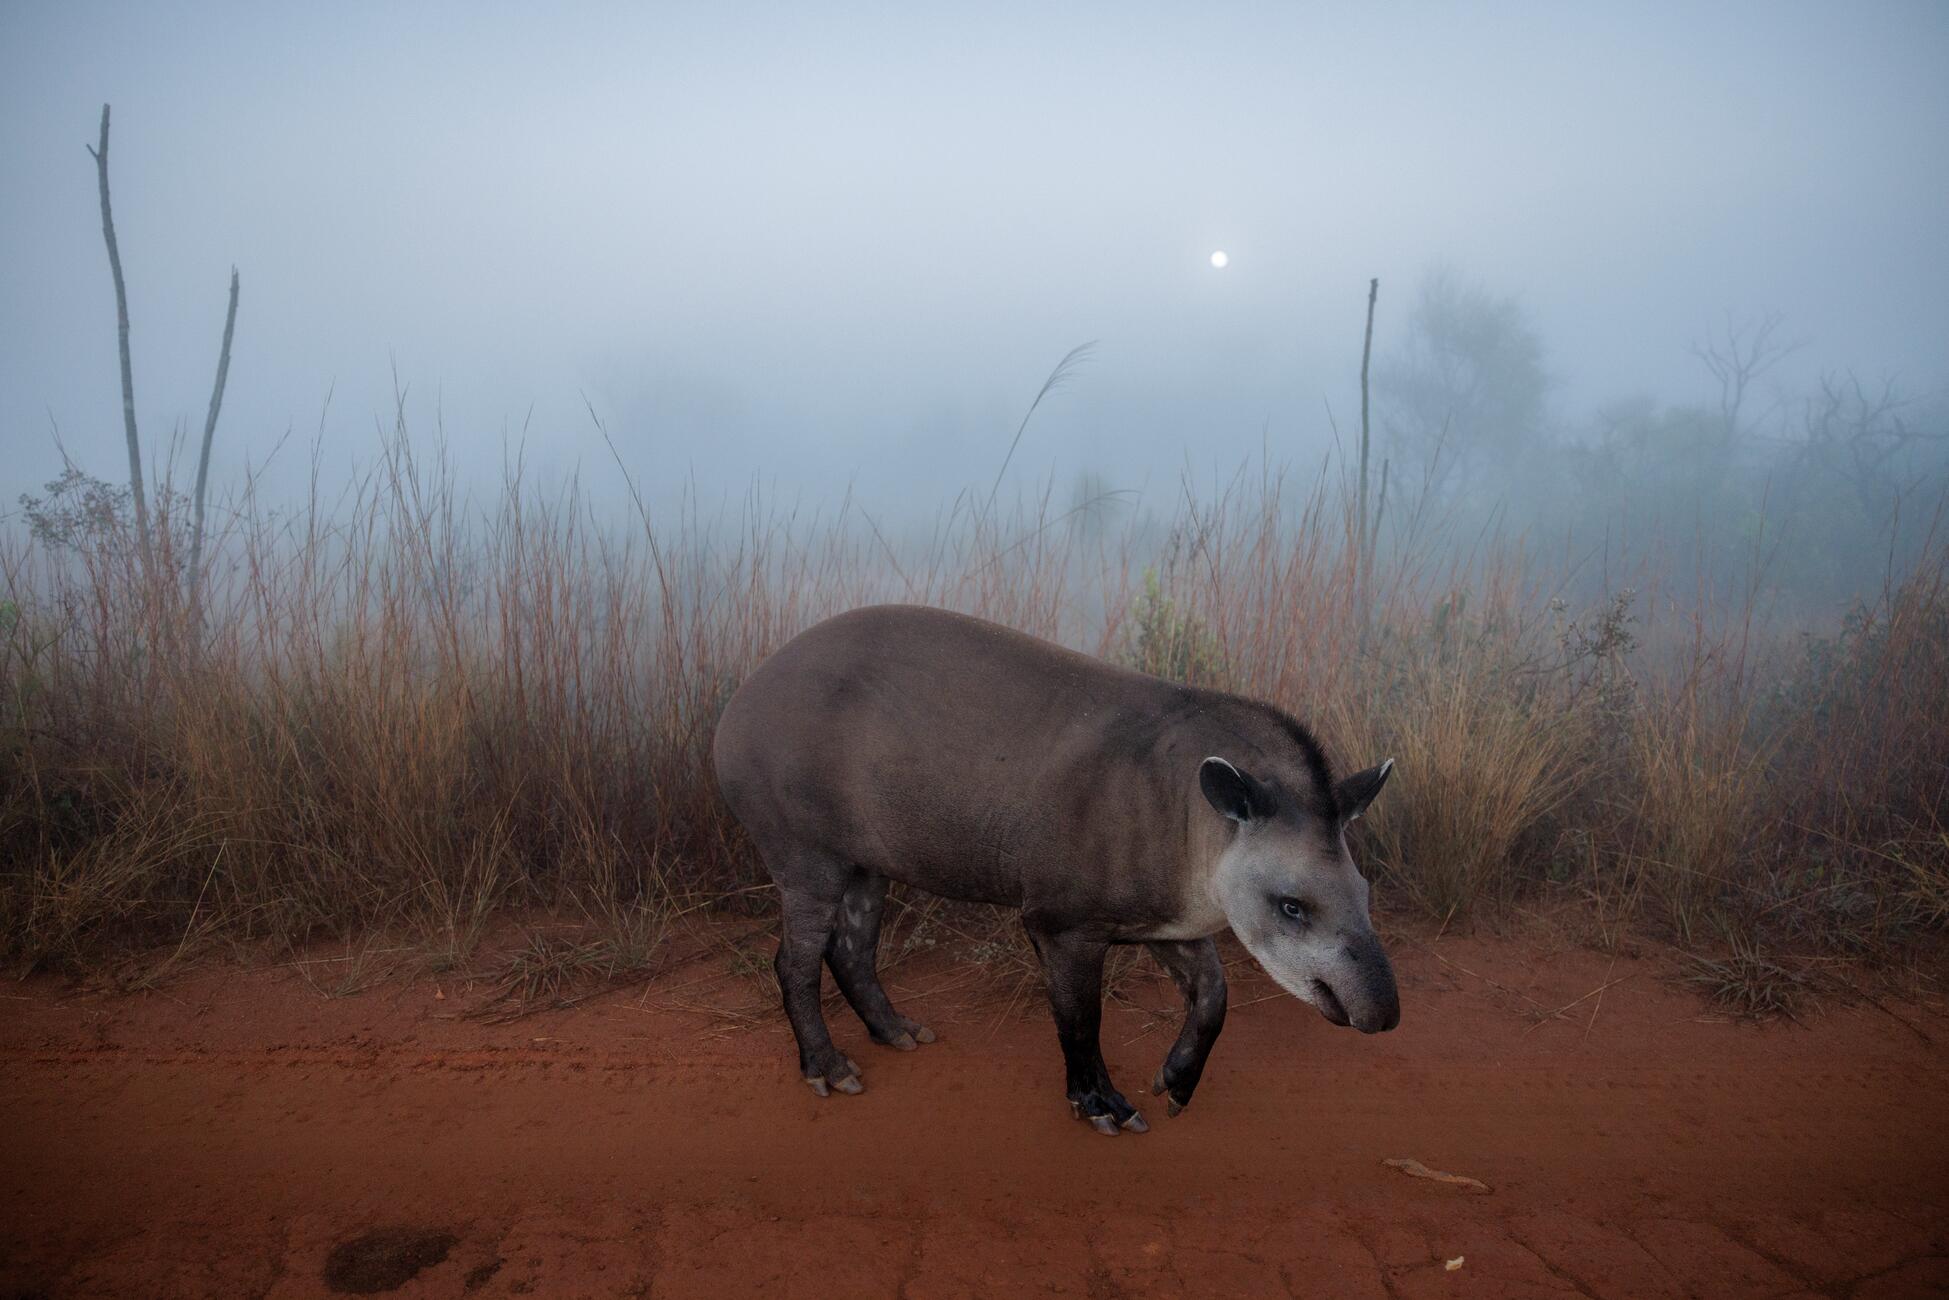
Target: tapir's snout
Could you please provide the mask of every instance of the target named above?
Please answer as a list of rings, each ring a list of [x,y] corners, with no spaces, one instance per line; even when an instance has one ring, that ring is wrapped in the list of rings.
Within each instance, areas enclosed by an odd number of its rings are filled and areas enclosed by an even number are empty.
[[[1367,1034],[1391,1031],[1399,1025],[1400,1011],[1398,993],[1390,979],[1383,998],[1376,998],[1370,1013],[1353,1021],[1354,1027]]]
[[[1376,937],[1370,933],[1354,940],[1347,949],[1351,976],[1345,983],[1345,991],[1353,996],[1341,998],[1346,1021],[1363,1033],[1370,1034],[1389,1031],[1397,1027],[1401,1018],[1398,989],[1390,962]]]

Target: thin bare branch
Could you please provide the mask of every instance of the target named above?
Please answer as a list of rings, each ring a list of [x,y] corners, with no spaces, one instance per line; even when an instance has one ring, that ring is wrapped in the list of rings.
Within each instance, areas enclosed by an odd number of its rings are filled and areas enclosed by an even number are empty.
[[[227,313],[214,385],[208,410],[195,483],[193,532],[189,565],[189,601],[193,627],[200,625],[201,560],[205,528],[205,507],[208,469],[214,434],[227,381],[239,294],[239,278],[237,270],[233,267],[229,293]]]
[[[88,148],[96,161],[103,232],[110,264],[117,305],[120,376],[133,508],[135,514],[144,573],[153,572],[153,551],[134,402],[130,345],[130,325],[124,276],[112,215],[109,178],[110,106],[105,103],[102,110],[98,146]]]

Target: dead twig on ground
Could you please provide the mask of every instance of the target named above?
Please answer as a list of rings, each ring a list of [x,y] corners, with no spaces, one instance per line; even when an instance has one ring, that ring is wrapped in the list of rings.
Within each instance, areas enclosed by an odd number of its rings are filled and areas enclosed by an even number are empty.
[[[1633,974],[1610,979],[1596,988],[1551,1011],[1536,1013],[1534,1024],[1524,1031],[1526,1035],[1546,1022],[1562,1017],[1569,1010],[1594,997],[1600,998],[1608,988],[1631,979]],[[1593,1023],[1595,1014],[1593,1010]]]
[[[1384,1166],[1396,1169],[1409,1176],[1459,1187],[1476,1194],[1489,1194],[1492,1190],[1486,1183],[1474,1178],[1432,1169],[1419,1161],[1409,1158],[1389,1158],[1382,1161]]]

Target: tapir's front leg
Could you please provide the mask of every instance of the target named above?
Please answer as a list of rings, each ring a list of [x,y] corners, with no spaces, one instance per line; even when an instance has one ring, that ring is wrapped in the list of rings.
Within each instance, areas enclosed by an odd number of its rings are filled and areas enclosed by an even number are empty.
[[[1221,1032],[1226,1014],[1227,988],[1223,967],[1213,938],[1191,941],[1150,942],[1147,947],[1172,976],[1185,1000],[1186,1013],[1179,1037],[1153,1081],[1152,1094],[1167,1094],[1167,1113],[1174,1116],[1190,1103],[1212,1048]]]
[[[1044,929],[1024,918],[1039,956],[1067,1068],[1067,1094],[1074,1116],[1087,1117],[1099,1133],[1114,1136],[1120,1128],[1144,1133],[1149,1127],[1138,1112],[1113,1086],[1100,1050],[1101,992],[1103,967],[1108,944],[1068,931]]]

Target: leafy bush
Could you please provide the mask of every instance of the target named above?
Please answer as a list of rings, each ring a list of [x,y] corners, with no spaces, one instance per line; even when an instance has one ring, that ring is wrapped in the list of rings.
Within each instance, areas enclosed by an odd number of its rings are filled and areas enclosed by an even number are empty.
[[[1221,652],[1215,638],[1202,619],[1183,610],[1175,600],[1165,594],[1154,567],[1144,570],[1143,589],[1131,613],[1131,630],[1124,662],[1143,672],[1173,680],[1197,684],[1209,684],[1221,679]]]

